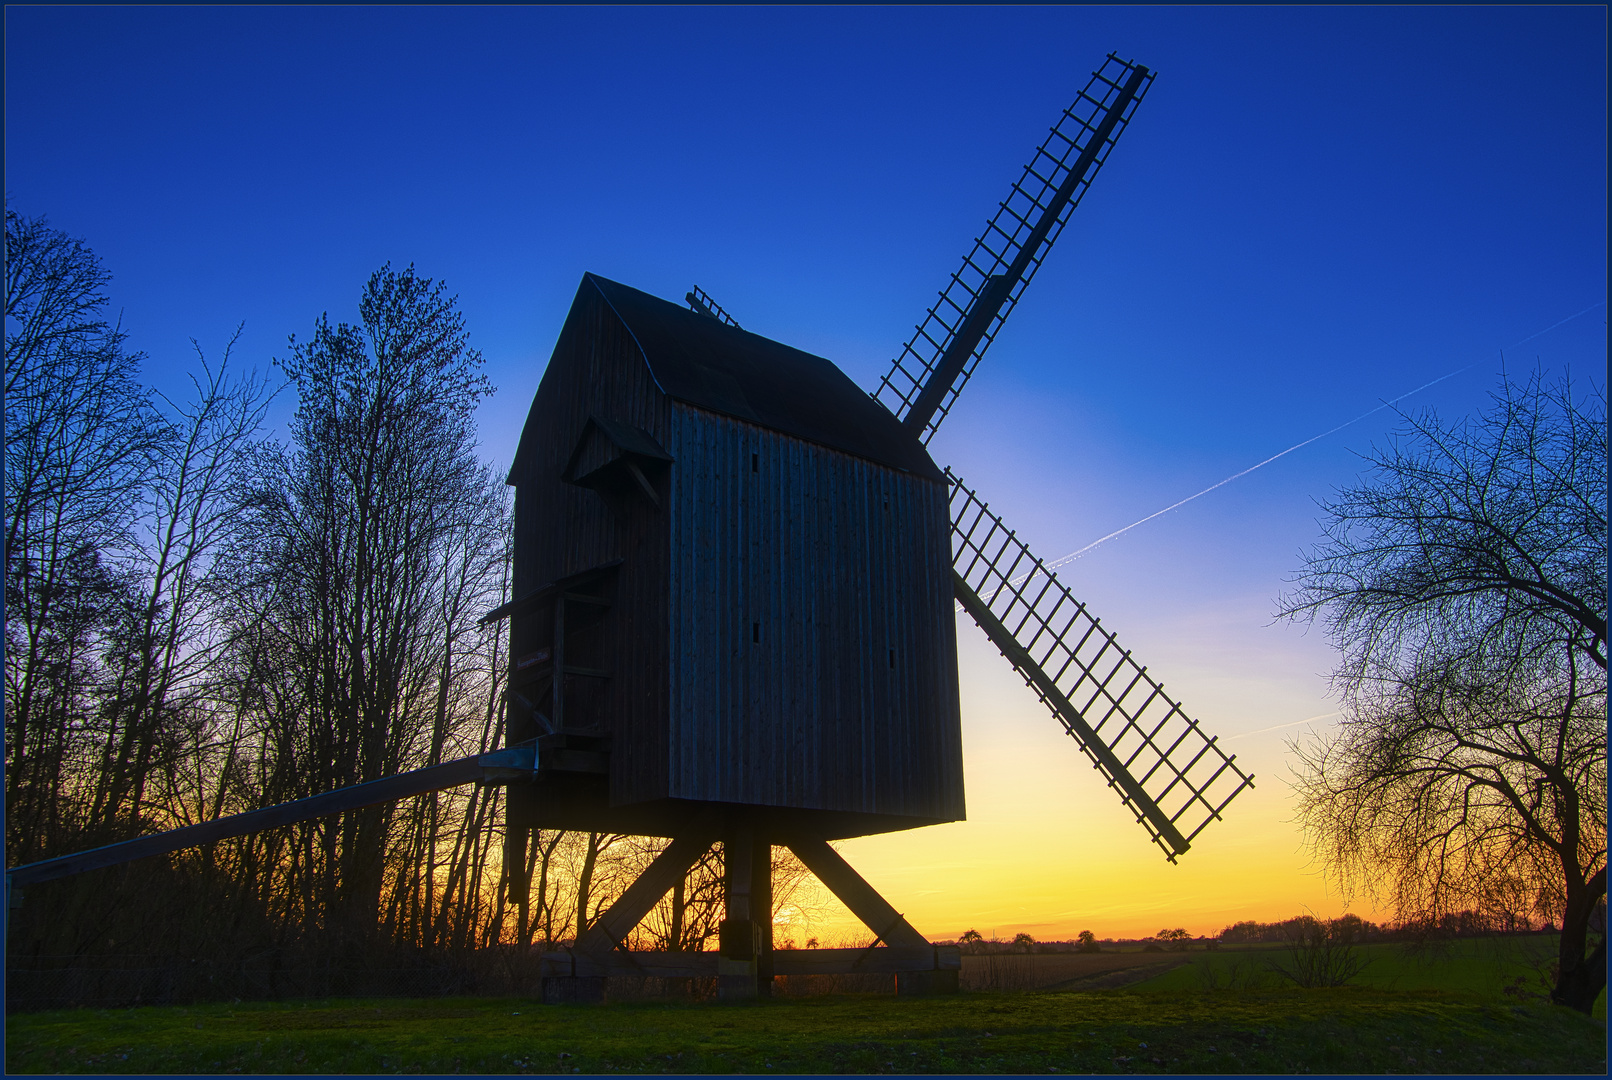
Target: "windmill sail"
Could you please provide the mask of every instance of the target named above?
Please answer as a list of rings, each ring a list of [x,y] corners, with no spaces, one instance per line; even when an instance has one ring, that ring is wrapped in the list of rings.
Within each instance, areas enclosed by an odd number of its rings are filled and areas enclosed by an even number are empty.
[[[716,319],[732,327],[742,329],[737,322],[706,293],[696,285],[692,290],[686,294],[685,301],[693,311]]]
[[[1188,849],[1193,838],[1253,779],[1237,766],[1146,670],[964,482],[948,469],[951,497],[955,592],[959,601],[1059,719],[1171,861]]]
[[[873,395],[927,444],[1105,161],[1152,82],[1153,72],[1110,54],[1073,104],[1065,111],[944,290]]]

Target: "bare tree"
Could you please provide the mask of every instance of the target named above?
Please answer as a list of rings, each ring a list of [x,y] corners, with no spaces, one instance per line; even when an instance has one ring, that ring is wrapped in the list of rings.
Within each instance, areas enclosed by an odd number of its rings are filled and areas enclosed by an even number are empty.
[[[1589,927],[1606,894],[1606,410],[1604,387],[1578,397],[1569,381],[1546,386],[1537,374],[1521,386],[1505,378],[1489,411],[1450,427],[1431,414],[1407,420],[1389,447],[1369,455],[1370,479],[1327,504],[1326,540],[1309,556],[1299,591],[1284,600],[1281,615],[1323,619],[1342,656],[1333,684],[1344,705],[1339,731],[1295,747],[1300,818],[1313,853],[1344,886],[1388,896],[1406,921],[1434,921],[1453,911],[1514,909],[1519,892],[1562,924],[1553,1000],[1588,1013],[1605,982],[1605,936],[1589,948]]]
[[[413,271],[376,273],[363,294],[358,326],[319,324],[283,363],[301,404],[289,447],[251,442],[271,394],[265,380],[200,356],[192,394],[170,400],[139,385],[137,356],[105,316],[107,274],[84,243],[8,211],[6,277],[6,718],[8,859],[16,863],[126,835],[261,806],[492,748],[502,741],[500,634],[475,622],[507,589],[510,499],[498,476],[477,461],[470,412],[488,388],[452,298]],[[476,787],[242,838],[131,868],[149,887],[116,894],[94,877],[48,886],[28,912],[32,945],[74,954],[141,940],[165,949],[259,950],[366,943],[464,950],[506,939],[494,844],[501,792]],[[577,882],[545,862],[537,914],[519,932],[563,933]]]
[[[1322,920],[1308,914],[1285,923],[1288,962],[1284,964],[1278,959],[1267,959],[1267,968],[1304,988],[1344,986],[1353,981],[1371,962],[1353,949],[1362,923],[1357,917],[1346,916],[1335,920]]]
[[[469,691],[462,660],[473,644],[473,619],[497,601],[507,520],[501,488],[476,459],[471,410],[489,388],[454,301],[437,282],[385,267],[370,278],[360,302],[360,326],[319,320],[308,343],[293,342],[283,366],[300,397],[290,447],[267,447],[259,457],[230,561],[235,576],[229,585],[239,679],[255,693],[262,736],[258,781],[261,799],[293,798],[370,780],[437,760],[480,720],[480,695]],[[286,887],[353,945],[373,934],[379,925],[389,849],[406,836],[412,809],[382,805],[296,828]],[[442,820],[432,823],[429,801],[416,834],[434,851]],[[436,928],[421,909],[415,925]]]
[[[134,506],[150,471],[163,428],[136,376],[141,356],[125,350],[125,335],[104,318],[110,277],[88,247],[38,219],[25,219],[6,209],[5,393],[6,631],[5,687],[7,858],[26,861],[64,844],[76,846],[86,824],[79,789],[95,754],[83,735],[101,674],[96,654],[125,594],[128,579],[117,563],[130,541]]]
[[[1604,386],[1576,398],[1568,380],[1548,387],[1537,373],[1521,386],[1504,377],[1491,409],[1479,418],[1445,428],[1434,413],[1410,419],[1390,446],[1365,457],[1374,479],[1327,503],[1326,539],[1308,558],[1300,589],[1284,602],[1282,615],[1309,617],[1323,613],[1326,630],[1345,653],[1337,676],[1349,687],[1369,681],[1378,667],[1396,668],[1424,650],[1439,657],[1466,656],[1478,663],[1508,665],[1568,647],[1602,670],[1606,669],[1607,562],[1606,407]]]
[[[233,338],[216,369],[196,346],[200,375],[191,375],[193,397],[178,403],[158,393],[162,424],[153,454],[153,467],[140,493],[134,542],[129,545],[129,589],[110,637],[103,698],[97,719],[99,756],[93,775],[92,824],[124,822],[136,833],[147,810],[157,810],[162,827],[211,818],[219,813],[221,792],[211,754],[215,747],[215,732],[212,597],[207,587],[211,563],[226,540],[234,519],[234,489],[273,392],[256,372],[233,377],[228,368]],[[228,772],[233,743],[225,736],[223,770]]]

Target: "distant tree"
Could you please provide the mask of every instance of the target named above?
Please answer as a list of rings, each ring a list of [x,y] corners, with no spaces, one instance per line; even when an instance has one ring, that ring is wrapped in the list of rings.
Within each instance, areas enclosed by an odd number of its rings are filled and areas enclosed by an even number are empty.
[[[1547,387],[1537,374],[1523,385],[1504,378],[1491,407],[1478,418],[1447,426],[1431,413],[1406,421],[1389,446],[1367,455],[1370,478],[1324,505],[1326,538],[1308,558],[1298,591],[1283,601],[1281,615],[1307,619],[1319,616],[1343,657],[1333,679],[1344,709],[1336,734],[1296,745],[1299,812],[1311,850],[1344,886],[1389,895],[1403,922],[1428,924],[1458,910],[1515,911],[1523,894],[1537,913],[1562,919],[1555,1001],[1588,1013],[1605,982],[1605,934],[1589,948],[1590,919],[1606,894],[1606,804],[1607,430],[1604,386],[1579,394],[1566,380]]]
[[[1011,945],[1015,952],[1020,952],[1029,953],[1034,951],[1035,941],[1033,937],[1026,932],[1019,932],[1012,940]]]
[[[1254,920],[1242,920],[1222,930],[1218,936],[1220,941],[1227,944],[1237,944],[1257,942],[1264,939],[1262,935],[1264,925]]]
[[[1093,932],[1089,930],[1082,930],[1078,936],[1079,946],[1078,951],[1084,953],[1095,953],[1101,950]]]
[[[1162,929],[1155,939],[1173,951],[1184,951],[1191,936],[1184,928]]]

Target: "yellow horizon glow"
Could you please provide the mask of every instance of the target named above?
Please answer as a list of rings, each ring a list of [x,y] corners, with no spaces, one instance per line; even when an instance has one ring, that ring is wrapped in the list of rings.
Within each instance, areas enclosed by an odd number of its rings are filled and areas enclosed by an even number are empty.
[[[1171,654],[1176,677],[1166,684],[1257,778],[1172,866],[1021,679],[965,616],[958,628],[968,820],[960,822],[849,840],[838,845],[843,856],[922,933],[934,940],[953,940],[969,928],[1005,940],[1022,931],[1039,940],[1068,940],[1089,929],[1100,939],[1150,937],[1165,928],[1184,927],[1193,935],[1212,935],[1239,920],[1275,921],[1306,913],[1329,918],[1348,910],[1377,922],[1389,917],[1362,896],[1347,903],[1308,862],[1288,790],[1288,737],[1304,731],[1304,720],[1322,728],[1337,707],[1322,697],[1325,682],[1304,669],[1317,655],[1272,639],[1277,668],[1294,674],[1249,679],[1247,663],[1217,664],[1203,656],[1239,637],[1202,620],[1175,627],[1174,640],[1150,641],[1148,655]],[[867,930],[831,897],[828,909],[800,930],[824,941],[867,938]]]

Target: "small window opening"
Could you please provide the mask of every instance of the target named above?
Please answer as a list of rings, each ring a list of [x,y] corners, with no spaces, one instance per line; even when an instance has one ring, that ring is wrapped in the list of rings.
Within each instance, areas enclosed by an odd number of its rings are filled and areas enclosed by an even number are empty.
[[[753,622],[752,627],[752,639],[753,643],[759,644],[760,636],[760,626],[759,622]]]
[[[895,650],[891,649],[889,652],[889,665],[891,669],[895,669]]]
[[[752,473],[759,473],[759,453],[752,453]]]

